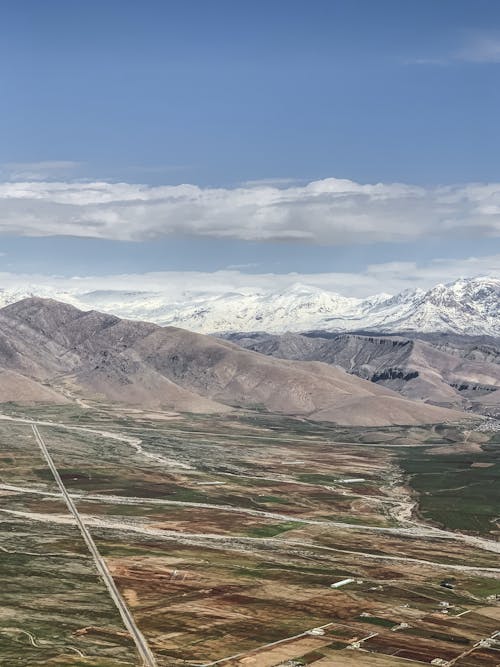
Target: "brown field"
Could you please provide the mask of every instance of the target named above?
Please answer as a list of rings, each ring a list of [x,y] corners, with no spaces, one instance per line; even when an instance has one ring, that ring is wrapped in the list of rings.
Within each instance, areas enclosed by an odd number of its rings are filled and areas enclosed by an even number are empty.
[[[500,594],[499,551],[492,540],[479,534],[463,534],[424,524],[416,511],[417,499],[399,467],[399,450],[438,437],[432,428],[348,429],[256,414],[226,417],[160,418],[139,411],[129,414],[101,406],[96,411],[54,406],[46,410],[12,408],[11,417],[36,419],[59,471],[128,606],[154,652],[159,666],[220,664],[259,667],[286,665],[397,667],[430,663],[437,658],[458,665],[493,667],[500,663],[500,645],[494,635],[500,628],[500,608],[494,596]],[[4,556],[0,572],[8,593],[0,603],[0,655],[6,665],[85,665],[117,667],[136,664],[134,648],[93,566],[26,423],[4,421],[0,423],[0,549]],[[466,437],[457,427],[439,431],[447,448],[454,437],[460,447]],[[348,578],[354,581],[334,590],[330,584]],[[323,634],[309,634],[312,629],[322,626]]]

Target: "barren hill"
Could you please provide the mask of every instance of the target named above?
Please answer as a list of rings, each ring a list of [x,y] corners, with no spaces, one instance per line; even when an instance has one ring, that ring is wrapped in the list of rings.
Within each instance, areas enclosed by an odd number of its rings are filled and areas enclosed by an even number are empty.
[[[49,299],[29,298],[0,309],[0,380],[2,384],[0,400],[65,401],[69,395],[191,412],[223,412],[235,407],[260,407],[266,410],[345,424],[371,425],[432,423],[463,418],[463,414],[404,398],[389,389],[348,374],[343,370],[324,363],[281,360],[243,349],[233,343],[171,327],[164,328],[150,323],[125,320],[95,311],[83,312],[69,305]]]
[[[329,334],[324,331],[311,335],[287,334],[282,335],[260,334],[233,334],[228,338],[246,348],[279,358],[299,360],[315,360],[339,366],[351,373],[393,390],[410,399],[419,399],[440,406],[463,409],[475,409],[479,412],[489,413],[491,406],[498,405],[500,397],[500,352],[498,342],[484,337],[429,335],[422,338],[365,334]]]

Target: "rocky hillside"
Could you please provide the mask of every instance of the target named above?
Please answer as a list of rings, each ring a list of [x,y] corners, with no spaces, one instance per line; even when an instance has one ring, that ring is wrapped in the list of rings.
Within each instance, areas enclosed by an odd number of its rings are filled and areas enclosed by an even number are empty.
[[[29,298],[0,309],[0,366],[2,382],[1,400],[64,401],[82,398],[110,401],[189,412],[223,412],[236,407],[256,408],[344,424],[376,425],[428,423],[455,420],[464,416],[459,413],[404,398],[389,389],[347,373],[340,368],[316,361],[308,362],[277,359],[244,349],[233,343],[171,327],[163,328],[151,323],[126,320],[94,311],[84,312],[69,305],[48,299]]]
[[[396,391],[407,398],[423,400],[433,404],[461,409],[473,410],[485,414],[497,414],[500,408],[500,340],[495,338],[441,335],[404,336],[365,334],[329,334],[319,332],[309,335],[303,335],[290,333],[282,335],[262,334],[228,334],[228,338],[246,348],[279,358],[310,361],[315,360],[341,367],[350,373]]]

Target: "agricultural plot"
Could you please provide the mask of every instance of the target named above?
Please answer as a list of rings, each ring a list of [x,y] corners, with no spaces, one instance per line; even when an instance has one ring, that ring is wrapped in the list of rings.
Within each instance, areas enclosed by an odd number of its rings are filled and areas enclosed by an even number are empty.
[[[457,526],[431,502],[439,485],[426,479],[434,462],[450,493],[467,460],[473,475],[494,474],[496,448],[483,434],[464,433],[457,427],[397,429],[345,429],[257,413],[219,418],[128,412],[100,405],[94,410],[74,407],[26,408],[6,405],[0,423],[0,576],[4,585],[0,603],[0,655],[5,665],[97,665],[105,667],[140,664],[133,639],[127,632],[32,434],[30,422],[36,421],[61,478],[158,666],[221,664],[270,667],[291,661],[299,665],[388,665],[431,663],[435,659],[458,665],[495,666],[500,660],[496,633],[500,626],[498,545],[492,524]],[[465,444],[473,450],[451,454]],[[450,470],[450,485],[443,470]]]
[[[401,464],[404,470],[410,477],[410,485],[419,493],[419,504],[422,515],[426,520],[434,521],[443,526],[453,529],[480,533],[497,539],[500,535],[500,443],[495,442],[497,436],[492,436],[489,440],[467,451],[449,452],[448,446],[428,448],[418,447],[406,450],[401,458]]]

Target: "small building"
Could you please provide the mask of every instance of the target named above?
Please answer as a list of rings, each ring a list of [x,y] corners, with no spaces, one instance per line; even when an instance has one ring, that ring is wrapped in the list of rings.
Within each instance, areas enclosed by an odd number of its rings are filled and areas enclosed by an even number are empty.
[[[404,622],[403,622],[399,624],[391,628],[391,629],[393,632],[410,628],[410,626],[408,623]]]
[[[355,580],[352,578],[347,578],[340,581],[333,583],[330,587],[335,589],[354,582]]]

